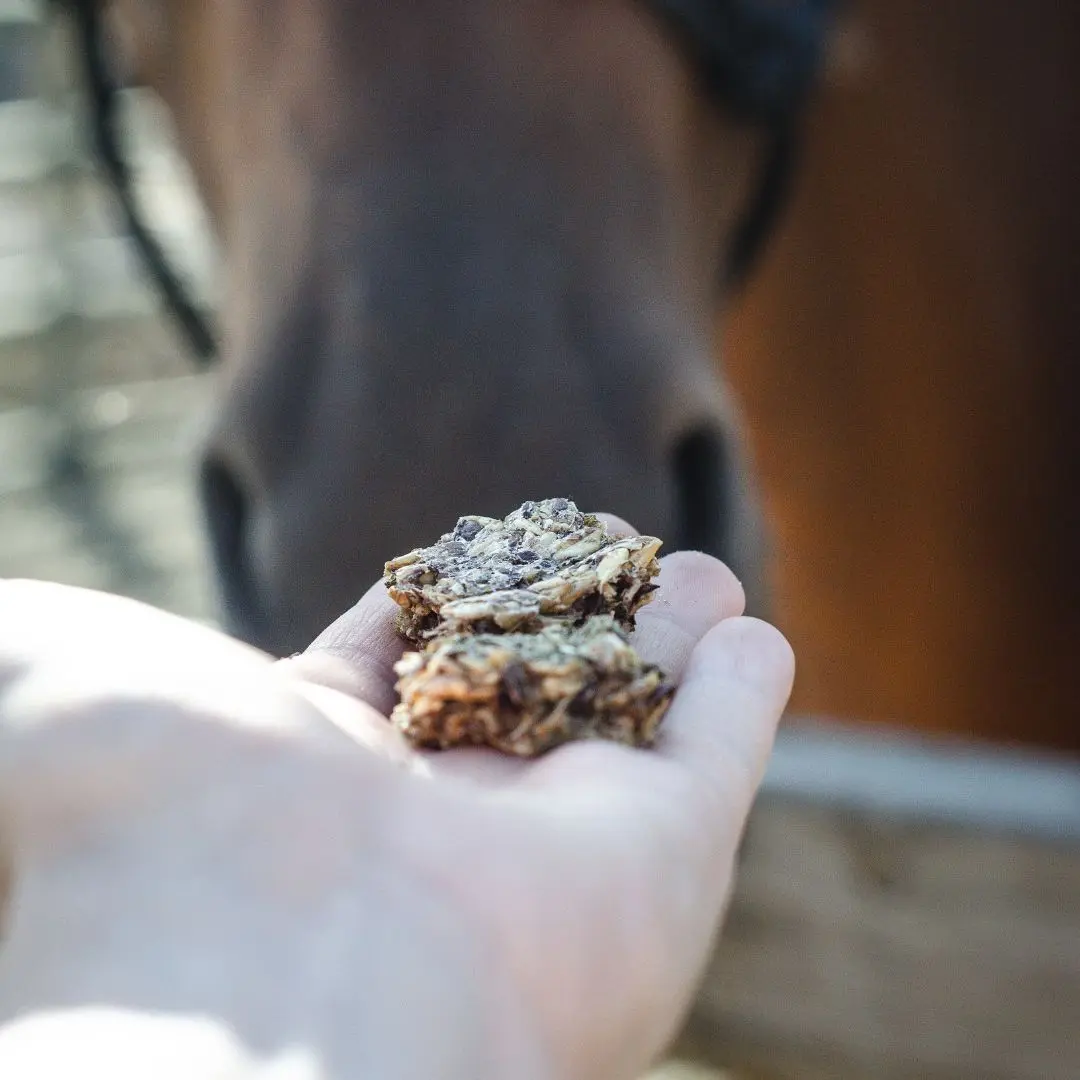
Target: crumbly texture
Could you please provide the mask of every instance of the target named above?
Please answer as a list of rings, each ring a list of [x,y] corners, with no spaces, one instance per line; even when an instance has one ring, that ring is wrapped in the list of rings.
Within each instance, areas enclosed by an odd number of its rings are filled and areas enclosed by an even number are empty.
[[[637,747],[650,747],[675,690],[659,669],[642,661],[628,641],[637,611],[652,598],[661,542],[653,537],[614,538],[597,517],[581,513],[569,499],[528,502],[505,519],[465,516],[435,544],[387,562],[384,584],[400,608],[399,631],[418,648],[396,664],[400,699],[391,720],[415,746],[430,748],[480,745],[529,758],[572,740],[601,738]]]
[[[552,621],[534,633],[456,634],[432,639],[421,651],[408,653],[396,666],[401,703],[393,710],[391,721],[416,745],[433,749],[482,744],[521,757],[532,757],[571,740],[601,738],[636,747],[650,747],[675,690],[658,668],[641,661],[612,615],[592,617],[580,626]]]
[[[386,563],[384,581],[392,598],[400,605],[399,630],[415,644],[444,633],[493,633],[503,631],[539,630],[551,619],[579,624],[593,615],[610,614],[624,628],[633,629],[635,614],[657,588],[650,581],[660,571],[656,556],[662,541],[650,536],[614,538],[596,516],[581,513],[571,500],[559,498],[526,503],[503,520],[469,515],[459,519],[453,532],[445,534],[434,546],[417,549]]]

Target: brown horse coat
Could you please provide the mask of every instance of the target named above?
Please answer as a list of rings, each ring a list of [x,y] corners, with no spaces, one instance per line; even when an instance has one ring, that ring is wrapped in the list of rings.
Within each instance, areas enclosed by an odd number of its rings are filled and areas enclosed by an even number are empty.
[[[760,131],[732,122],[707,98],[690,56],[645,5],[627,0],[571,5],[551,0],[445,0],[393,5],[324,1],[114,0],[110,10],[124,30],[134,68],[168,103],[219,232],[227,272],[220,407],[206,448],[202,489],[231,628],[272,651],[298,649],[369,584],[386,558],[446,531],[462,512],[504,514],[525,499],[566,494],[588,508],[611,508],[674,545],[703,547],[731,560],[755,594],[760,531],[748,492],[732,402],[717,374],[712,339],[723,253],[753,191],[764,147]]]

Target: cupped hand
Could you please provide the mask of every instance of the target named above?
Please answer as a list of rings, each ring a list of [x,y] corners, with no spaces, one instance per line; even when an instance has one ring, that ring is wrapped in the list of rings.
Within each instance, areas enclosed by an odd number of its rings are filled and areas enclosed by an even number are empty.
[[[62,1060],[107,1052],[115,1077],[149,1075],[168,1062],[188,1076],[249,1075],[301,1058],[316,1069],[303,1077],[635,1077],[660,1052],[686,1010],[718,925],[741,831],[791,686],[792,654],[777,630],[742,615],[742,590],[722,564],[701,554],[677,553],[662,560],[661,590],[638,617],[637,648],[681,682],[656,750],[637,751],[606,743],[576,743],[526,763],[483,750],[417,753],[386,723],[400,643],[393,629],[394,607],[378,584],[299,657],[278,663],[213,631],[116,597],[41,583],[0,583],[0,838],[14,854],[6,939],[0,958],[0,1075],[45,1077]],[[12,1072],[4,1063],[30,1062],[39,1072]]]

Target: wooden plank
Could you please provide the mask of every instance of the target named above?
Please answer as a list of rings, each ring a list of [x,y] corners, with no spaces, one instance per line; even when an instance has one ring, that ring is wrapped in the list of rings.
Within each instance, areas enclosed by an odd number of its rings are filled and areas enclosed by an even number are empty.
[[[803,720],[788,722],[777,742],[763,786],[765,794],[792,798],[883,818],[899,818],[917,825],[940,824],[995,833],[1012,833],[1080,845],[1080,764],[1075,758],[1011,749],[960,739],[924,738],[891,728]]]
[[[682,1048],[708,1061],[763,1069],[776,1078],[847,1080],[862,1076],[883,1080],[1075,1080],[1080,1066],[1080,764],[891,736],[855,736],[837,727],[785,732],[748,830],[735,897]]]

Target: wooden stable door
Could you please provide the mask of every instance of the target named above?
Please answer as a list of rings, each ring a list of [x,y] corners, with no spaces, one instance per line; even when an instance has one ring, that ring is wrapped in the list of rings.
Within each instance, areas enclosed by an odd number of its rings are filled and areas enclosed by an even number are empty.
[[[944,5],[862,0],[849,8],[813,122],[795,202],[725,341],[726,363],[749,415],[753,446],[774,529],[777,617],[795,644],[800,662],[794,707],[801,711],[1080,751],[1080,33],[1080,5],[1052,0],[952,0]]]

